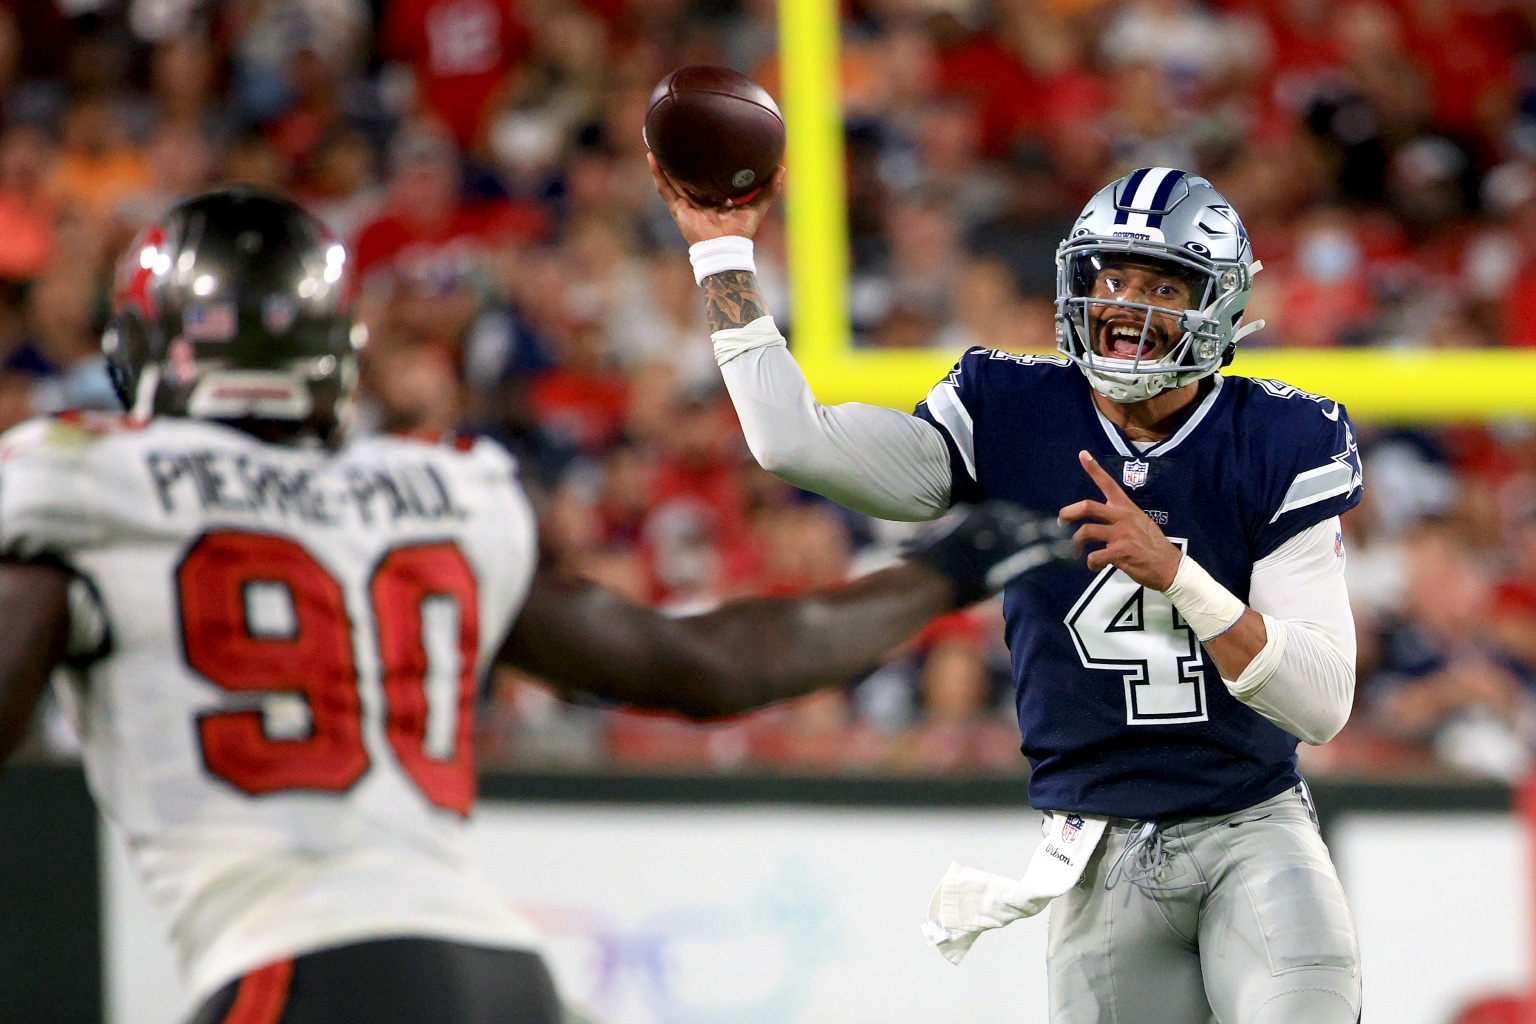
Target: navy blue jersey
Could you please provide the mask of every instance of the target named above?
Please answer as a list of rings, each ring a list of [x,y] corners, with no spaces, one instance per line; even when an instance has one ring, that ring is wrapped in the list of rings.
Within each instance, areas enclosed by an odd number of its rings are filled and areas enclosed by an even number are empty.
[[[1003,498],[1050,515],[1078,500],[1103,498],[1078,461],[1077,452],[1087,449],[1170,538],[1245,603],[1254,564],[1296,534],[1355,505],[1361,497],[1360,469],[1352,427],[1341,405],[1278,382],[1217,376],[1201,383],[1202,396],[1173,435],[1142,451],[1097,410],[1086,377],[1062,357],[1016,355],[973,347],[915,411],[945,434],[953,469],[952,502]],[[1296,739],[1231,696],[1198,640],[1161,593],[1143,588],[1113,566],[1094,573],[1081,562],[1047,567],[1013,584],[1005,591],[1005,612],[1024,753],[1032,765],[1030,800],[1039,809],[1156,820],[1238,811],[1296,784]]]

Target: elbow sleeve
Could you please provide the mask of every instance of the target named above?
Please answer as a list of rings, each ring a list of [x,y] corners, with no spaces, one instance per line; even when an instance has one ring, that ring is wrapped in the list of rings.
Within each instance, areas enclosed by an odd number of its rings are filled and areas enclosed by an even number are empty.
[[[716,357],[751,452],[761,466],[792,485],[818,493],[858,512],[891,520],[928,520],[942,515],[949,508],[950,474],[948,448],[934,426],[899,410],[855,403],[827,407],[818,403],[771,319],[764,317],[743,328],[715,332]]]
[[[1352,706],[1355,682],[1355,668],[1321,631],[1302,621],[1287,621],[1264,614],[1267,643],[1236,681],[1226,682],[1232,695],[1278,726],[1307,743],[1318,746],[1335,736],[1347,721]]]

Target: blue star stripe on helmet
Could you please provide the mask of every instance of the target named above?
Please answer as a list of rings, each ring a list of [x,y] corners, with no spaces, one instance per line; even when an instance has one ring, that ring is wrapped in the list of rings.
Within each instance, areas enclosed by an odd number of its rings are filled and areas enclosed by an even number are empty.
[[[1165,176],[1159,185],[1149,205],[1150,209],[1157,211],[1164,211],[1176,185],[1184,176],[1184,171],[1171,169]],[[1163,212],[1156,212],[1147,217],[1147,227],[1160,227],[1163,220]]]
[[[1129,177],[1121,194],[1120,208],[1117,212],[1114,221],[1116,225],[1128,224],[1129,207],[1133,206],[1134,197],[1142,181],[1151,169],[1147,168],[1141,168],[1133,172]]]

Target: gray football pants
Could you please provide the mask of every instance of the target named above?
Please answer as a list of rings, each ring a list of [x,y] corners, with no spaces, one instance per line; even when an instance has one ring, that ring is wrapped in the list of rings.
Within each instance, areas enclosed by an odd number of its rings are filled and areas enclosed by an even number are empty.
[[[1079,884],[1050,905],[1048,974],[1051,1024],[1313,1024],[1356,1024],[1360,1017],[1361,993],[1358,949],[1350,911],[1303,787],[1298,787],[1236,814],[1189,820],[1154,830],[1150,825],[1112,819]]]

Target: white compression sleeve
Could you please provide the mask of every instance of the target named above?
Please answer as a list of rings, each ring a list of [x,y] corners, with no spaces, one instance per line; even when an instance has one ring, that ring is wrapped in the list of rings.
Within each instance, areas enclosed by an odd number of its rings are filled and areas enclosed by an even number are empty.
[[[1309,744],[1323,744],[1343,728],[1352,706],[1355,682],[1356,637],[1344,576],[1344,558],[1335,548],[1341,525],[1335,516],[1304,531],[1255,564],[1250,581],[1249,606],[1264,616],[1267,643],[1236,681],[1226,681],[1231,694],[1274,723]]]
[[[951,473],[948,450],[939,431],[928,422],[898,410],[856,403],[828,406],[818,403],[771,317],[764,316],[743,327],[714,332],[715,354],[748,444],[759,465],[791,484],[823,495],[855,511],[888,520],[917,521],[940,517],[950,506]]]

